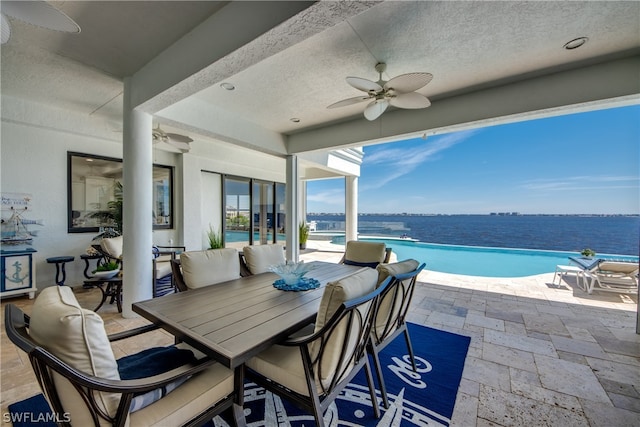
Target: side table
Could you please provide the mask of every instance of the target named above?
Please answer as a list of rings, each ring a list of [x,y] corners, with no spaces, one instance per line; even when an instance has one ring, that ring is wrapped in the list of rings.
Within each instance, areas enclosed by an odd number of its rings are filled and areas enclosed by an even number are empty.
[[[58,286],[63,286],[66,279],[66,274],[65,267],[65,263],[74,261],[75,257],[73,256],[59,256],[55,257],[46,258],[46,262],[50,264],[55,264],[56,270],[56,277],[55,281]]]
[[[99,261],[102,257],[102,255],[98,254],[93,255],[85,253],[86,254],[81,254],[80,257],[85,263],[85,267],[83,273],[86,279],[91,279],[93,276],[88,273],[88,272],[90,268],[90,261],[93,260],[98,260],[97,264],[101,263]]]
[[[86,288],[97,287],[102,293],[102,298],[99,304],[93,311],[98,311],[103,305],[107,298],[111,297],[110,303],[116,302],[118,310],[118,312],[122,313],[122,277],[117,276],[109,279],[99,278],[91,278],[84,281],[83,287]]]

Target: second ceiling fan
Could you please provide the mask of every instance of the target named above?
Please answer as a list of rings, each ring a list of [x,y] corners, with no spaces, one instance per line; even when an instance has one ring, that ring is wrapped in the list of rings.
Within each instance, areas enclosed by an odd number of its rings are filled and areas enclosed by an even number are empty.
[[[356,77],[347,77],[345,81],[353,87],[366,93],[368,95],[348,98],[330,105],[326,108],[336,108],[355,104],[366,101],[370,101],[364,112],[365,118],[371,121],[376,119],[391,105],[398,108],[407,109],[419,109],[429,107],[431,103],[427,97],[415,91],[427,85],[433,78],[433,74],[420,72],[403,74],[386,81],[382,80],[382,74],[386,69],[386,63],[378,63],[375,68],[379,75],[377,83],[367,79]]]
[[[193,142],[193,139],[187,136],[179,134],[166,132],[160,128],[159,124],[155,129],[154,127],[152,133],[153,143],[164,143],[175,148],[184,153],[190,151],[190,143]]]

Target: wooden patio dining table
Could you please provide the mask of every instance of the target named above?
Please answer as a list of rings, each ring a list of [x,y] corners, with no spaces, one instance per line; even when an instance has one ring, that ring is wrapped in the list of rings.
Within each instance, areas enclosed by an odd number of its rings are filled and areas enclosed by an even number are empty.
[[[135,312],[228,367],[235,370],[236,404],[234,410],[238,424],[245,424],[242,410],[244,386],[243,365],[247,360],[309,323],[316,316],[324,289],[327,283],[341,279],[359,271],[362,267],[316,261],[312,263],[314,267],[306,276],[317,280],[321,283],[317,289],[299,292],[278,290],[272,285],[279,277],[274,273],[264,273],[241,278],[193,290],[135,303],[131,306]]]

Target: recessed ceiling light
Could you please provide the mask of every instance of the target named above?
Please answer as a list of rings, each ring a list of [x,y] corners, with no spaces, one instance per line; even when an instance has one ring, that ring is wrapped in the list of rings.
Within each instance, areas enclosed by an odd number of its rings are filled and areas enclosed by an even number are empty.
[[[572,40],[566,43],[563,47],[567,50],[572,50],[582,46],[583,45],[588,41],[588,37],[580,37]]]
[[[221,87],[227,90],[231,91],[235,89],[235,86],[233,84],[226,82],[224,82],[220,84],[220,88]]]
[[[292,118],[289,120],[295,123],[299,123],[300,121],[300,119],[298,118]]]

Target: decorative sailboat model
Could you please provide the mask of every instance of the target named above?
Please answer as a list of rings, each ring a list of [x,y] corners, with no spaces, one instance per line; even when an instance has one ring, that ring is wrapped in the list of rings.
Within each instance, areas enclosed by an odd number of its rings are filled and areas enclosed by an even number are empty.
[[[4,245],[31,245],[33,238],[37,235],[37,231],[29,230],[29,225],[44,225],[42,220],[31,220],[23,217],[24,213],[28,211],[31,198],[29,196],[17,194],[18,195],[2,193],[2,210],[11,212],[10,218],[2,218],[0,226],[1,234],[0,242]]]

